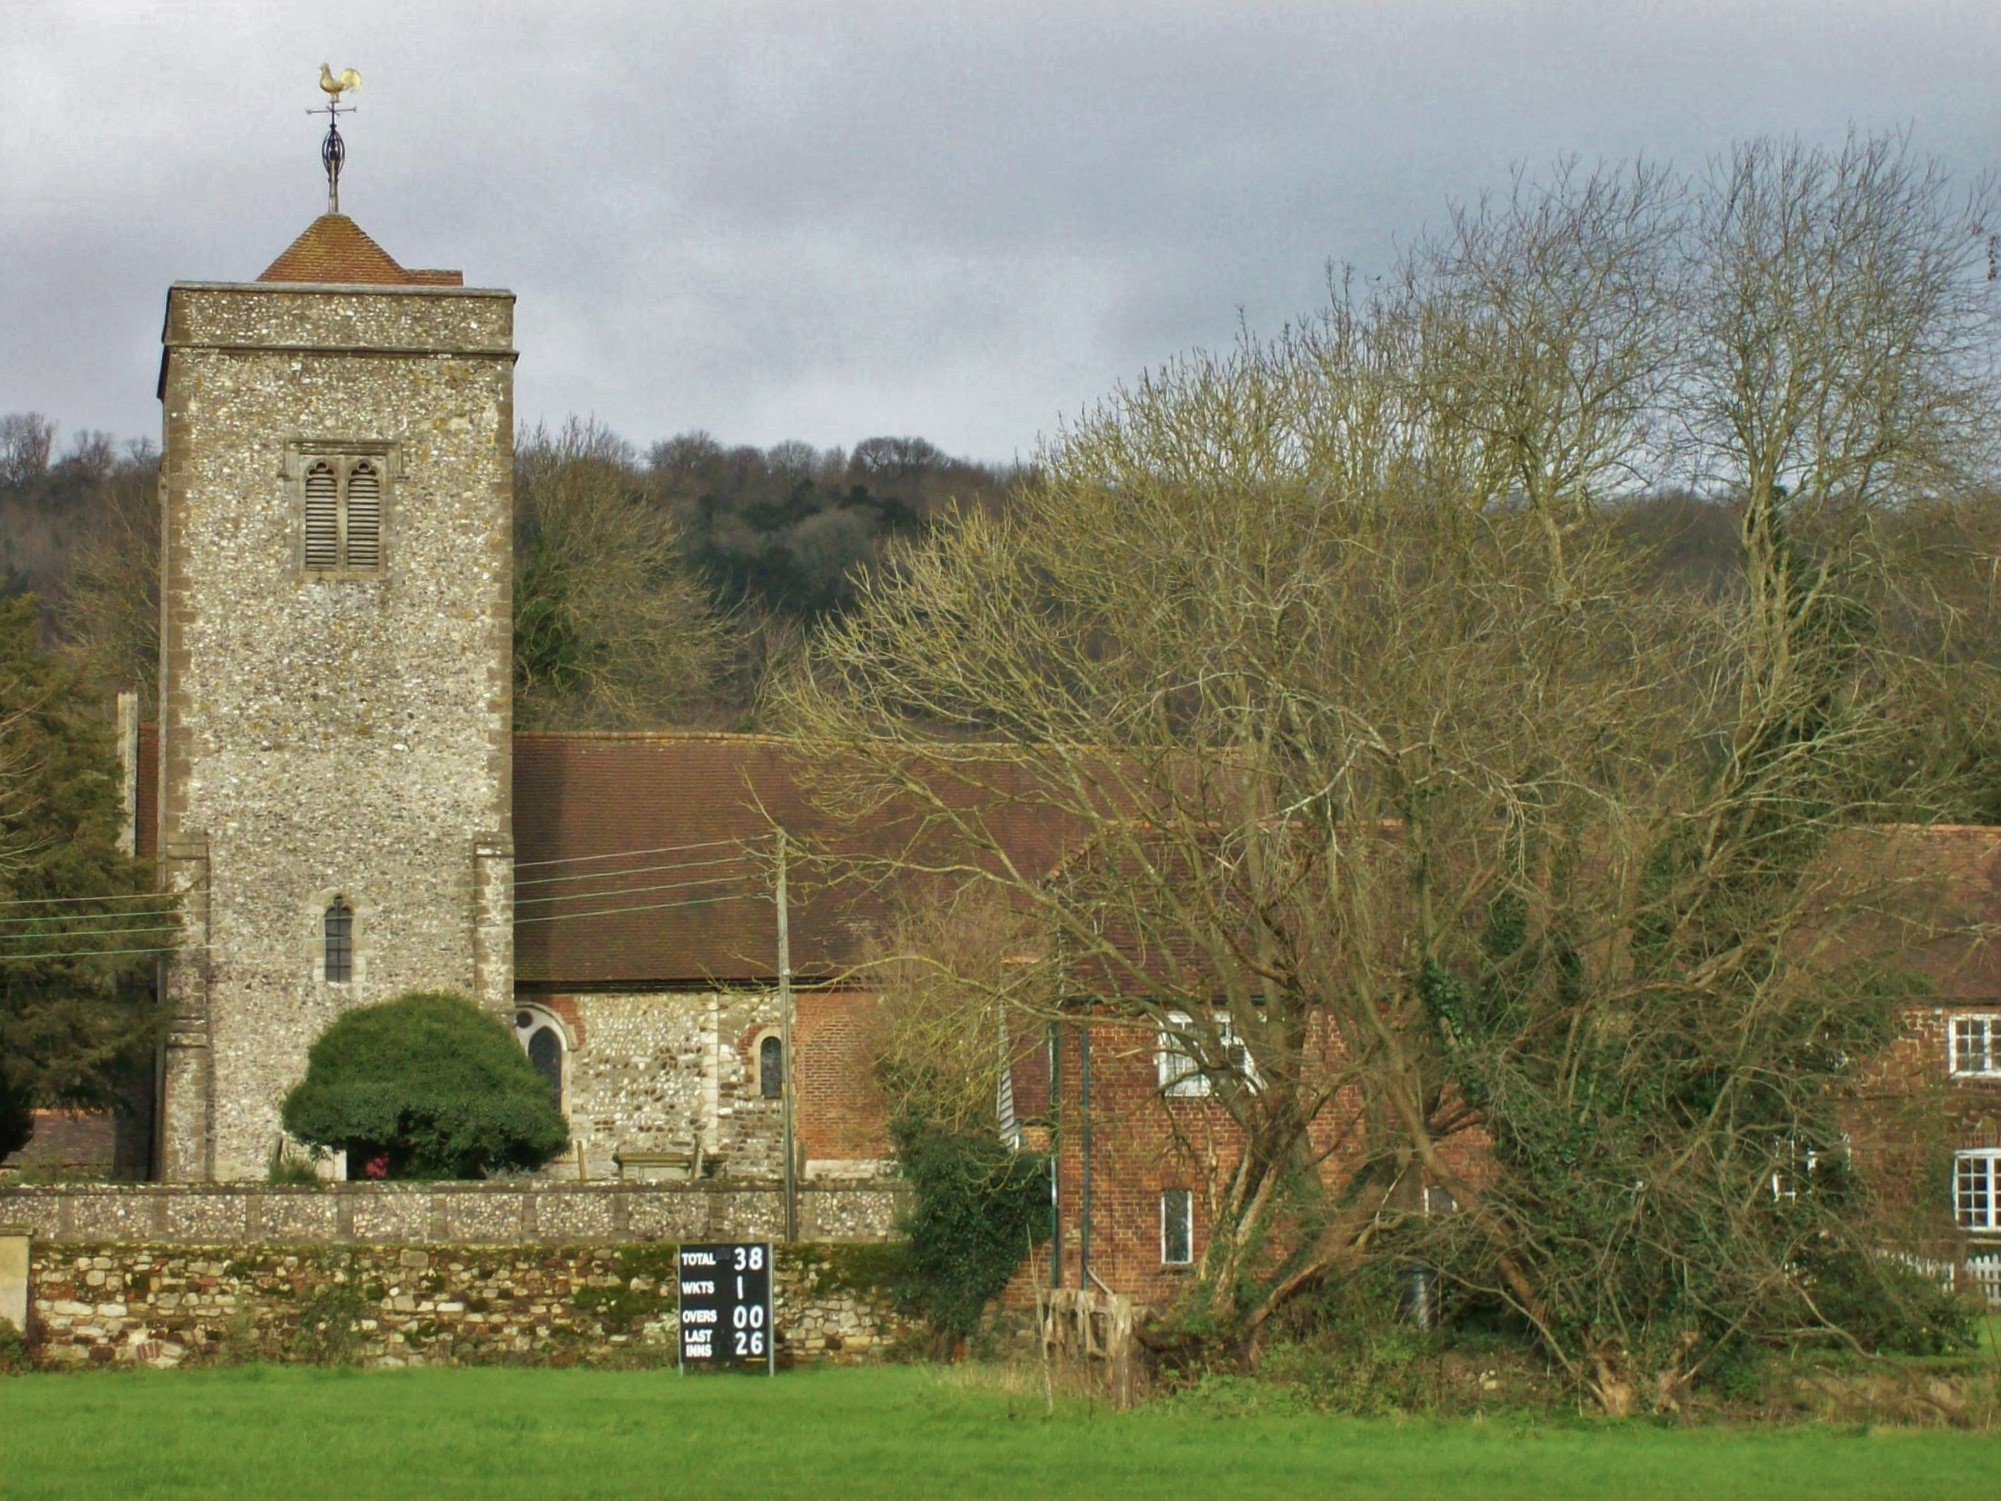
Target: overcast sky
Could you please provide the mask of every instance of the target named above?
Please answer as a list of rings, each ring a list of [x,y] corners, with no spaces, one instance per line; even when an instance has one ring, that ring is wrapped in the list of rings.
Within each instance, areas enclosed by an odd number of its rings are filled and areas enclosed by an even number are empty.
[[[847,444],[874,434],[914,434],[978,459],[1025,457],[1066,417],[1177,350],[1228,343],[1239,318],[1264,331],[1315,309],[1330,260],[1378,271],[1453,200],[1505,185],[1511,164],[1648,155],[1691,166],[1744,136],[1903,128],[1965,178],[2001,166],[2001,3],[1991,0],[1835,0],[1764,4],[1653,0],[1523,3],[1026,3],[434,3],[0,3],[0,405],[127,437],[158,434],[153,388],[164,289],[172,281],[253,279],[325,205],[312,105],[319,62],[361,70],[342,207],[404,265],[463,267],[468,283],[517,292],[518,414],[526,421],[592,414],[640,445],[700,427],[728,442]]]

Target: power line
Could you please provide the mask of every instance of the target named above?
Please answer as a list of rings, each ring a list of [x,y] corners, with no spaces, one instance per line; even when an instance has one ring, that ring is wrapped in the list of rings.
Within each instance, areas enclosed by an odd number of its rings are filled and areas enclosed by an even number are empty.
[[[551,884],[618,879],[630,875],[686,870],[744,863],[751,857],[739,855],[699,861],[675,862],[598,872],[586,872],[533,878],[515,883],[517,890],[526,887]]]
[[[39,898],[17,898],[0,900],[0,907],[10,907],[30,905],[51,905],[106,901],[157,900],[163,893],[152,890],[128,893],[109,893],[97,895],[80,895]]]
[[[562,865],[672,853],[725,846],[742,846],[745,841],[738,839],[718,839],[687,844],[631,850],[594,855],[563,857],[539,861],[514,863],[516,870],[554,865]]]
[[[137,935],[181,931],[179,924],[169,924],[100,931],[95,933],[57,933],[46,935],[13,935],[3,941],[9,943],[72,940],[87,938],[119,939]]]
[[[99,949],[28,955],[0,954],[0,963],[31,963],[64,958],[92,958],[142,954],[169,954],[210,947],[202,945],[181,945],[103,950]]]
[[[680,882],[658,883],[635,887],[533,896],[516,903],[517,907],[532,904],[548,904],[557,902],[608,899],[737,882],[741,878],[734,874]]]
[[[160,908],[139,910],[130,909],[112,912],[90,913],[55,913],[30,916],[0,917],[0,927],[29,925],[47,923],[77,923],[95,921],[123,921],[141,918],[177,915],[178,908]]]
[[[559,913],[516,919],[516,926],[564,920],[577,920],[639,912],[644,912],[711,905],[735,901],[765,899],[761,893],[737,893],[712,897],[687,899],[669,902],[580,913]]]

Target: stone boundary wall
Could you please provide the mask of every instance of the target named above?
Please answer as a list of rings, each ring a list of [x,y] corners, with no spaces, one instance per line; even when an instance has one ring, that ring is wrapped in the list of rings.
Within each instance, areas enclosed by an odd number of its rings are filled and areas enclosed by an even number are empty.
[[[395,1366],[474,1363],[670,1365],[676,1360],[676,1245],[656,1241],[632,1245],[508,1246],[34,1244],[29,1260],[29,1349],[35,1365],[51,1369],[115,1366],[167,1368],[258,1360]],[[774,1330],[779,1364],[868,1362],[920,1338],[918,1327],[899,1314],[887,1289],[900,1253],[894,1246],[790,1244],[775,1257]]]
[[[770,1184],[573,1182],[526,1179],[468,1183],[346,1183],[309,1187],[284,1187],[245,1182],[191,1185],[71,1185],[0,1187],[0,1222],[26,1225],[38,1246],[47,1243],[330,1246],[614,1244],[690,1240],[783,1240],[784,1192]],[[902,1192],[895,1185],[801,1187],[798,1193],[799,1240],[812,1242],[881,1242],[894,1239]]]

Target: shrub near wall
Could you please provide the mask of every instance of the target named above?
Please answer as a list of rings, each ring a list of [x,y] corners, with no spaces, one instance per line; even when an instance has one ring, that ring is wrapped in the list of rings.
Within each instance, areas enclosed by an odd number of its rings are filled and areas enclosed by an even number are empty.
[[[672,1364],[676,1358],[676,1246],[657,1242],[633,1245],[468,1247],[36,1245],[30,1271],[32,1359],[45,1369],[110,1364],[173,1367],[255,1359],[390,1366],[463,1363]],[[894,1276],[892,1247],[827,1244],[782,1246],[777,1250],[774,1321],[780,1363],[870,1361],[917,1338],[886,1290]]]

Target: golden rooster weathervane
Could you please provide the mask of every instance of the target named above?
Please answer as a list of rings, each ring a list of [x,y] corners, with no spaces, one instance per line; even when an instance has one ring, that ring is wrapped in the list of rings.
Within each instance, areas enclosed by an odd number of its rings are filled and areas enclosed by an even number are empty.
[[[341,104],[341,96],[348,91],[358,91],[363,83],[360,73],[352,68],[345,68],[337,76],[324,61],[320,70],[319,86],[328,97],[326,105],[307,112],[316,115],[323,109],[328,118],[328,130],[321,147],[321,158],[328,177],[328,214],[339,213],[338,184],[345,157],[345,143],[338,130],[338,116],[352,111],[354,106]]]

